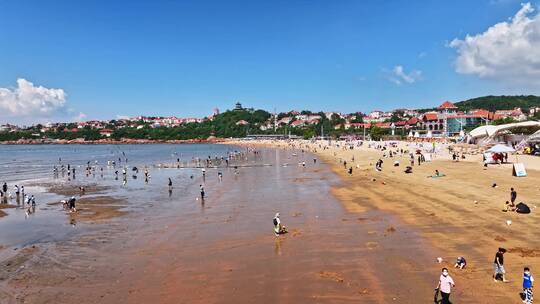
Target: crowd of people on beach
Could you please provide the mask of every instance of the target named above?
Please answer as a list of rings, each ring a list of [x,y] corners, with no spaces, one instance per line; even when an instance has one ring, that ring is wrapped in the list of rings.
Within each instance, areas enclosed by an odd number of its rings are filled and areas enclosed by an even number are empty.
[[[358,141],[346,142],[341,141],[329,142],[289,141],[286,147],[294,151],[298,151],[304,155],[306,151],[317,152],[317,150],[352,150],[366,147],[380,152],[380,156],[375,163],[369,165],[377,172],[383,172],[384,159],[390,159],[394,167],[400,167],[400,159],[405,158],[404,162],[408,164],[403,172],[407,174],[413,174],[413,167],[421,165],[439,156],[442,148],[436,149],[435,143],[417,143],[407,149],[399,146],[395,143],[383,143]],[[227,168],[231,165],[234,169],[234,175],[239,174],[238,164],[250,155],[257,155],[259,150],[247,147],[245,151],[235,151],[223,156],[209,156],[203,159],[194,157],[189,161],[183,161],[179,156],[173,164],[160,163],[153,166],[157,168],[200,168],[199,198],[201,205],[205,203],[206,195],[205,184],[207,176],[207,169],[216,168],[218,183],[223,182],[223,168]],[[114,180],[119,180],[121,171],[122,186],[126,186],[128,182],[128,171],[133,179],[137,179],[139,172],[139,166],[129,166],[127,157],[124,153],[118,160],[109,160],[106,166],[100,166],[98,162],[87,162],[84,171],[86,176],[98,174],[102,177],[110,171],[114,171]],[[8,192],[8,184],[4,182],[0,191],[1,200],[4,204],[13,199],[27,209],[27,215],[35,212],[36,204],[36,197],[25,192],[24,186],[14,185],[13,192]],[[450,275],[448,268],[443,267],[435,291],[434,301],[445,304],[450,302],[451,291],[456,287],[454,280]],[[495,255],[493,263],[493,281],[507,282],[504,260],[505,248],[499,248]],[[517,203],[517,192],[513,186],[510,190],[510,198],[505,203],[503,212],[531,213],[529,207],[523,202]],[[522,299],[524,303],[533,304],[533,285],[534,279],[531,273],[530,267],[524,267]],[[76,167],[69,164],[63,164],[59,158],[59,164],[53,167],[53,178],[63,178],[67,177],[67,181],[74,181],[76,177]],[[274,236],[279,237],[287,233],[289,229],[283,224],[279,211],[272,218]],[[349,176],[353,176],[355,160],[354,155],[350,158],[338,158]],[[74,213],[77,212],[76,203],[77,199],[75,195],[61,201],[64,210]],[[454,265],[456,271],[462,270],[469,267],[464,256],[459,256]],[[143,165],[144,182],[148,184],[151,178],[150,171],[151,166]],[[174,188],[172,177],[168,177],[166,187],[170,197]],[[426,176],[430,178],[444,178],[445,174],[436,169],[432,175]],[[460,156],[457,152],[453,152],[451,158],[456,162],[465,158],[464,153]],[[307,165],[306,161],[298,161],[298,166],[304,169]],[[79,186],[80,196],[86,192],[84,186]],[[317,159],[313,157],[313,165],[317,164]],[[189,179],[194,179],[194,175],[190,175]]]
[[[318,150],[327,150],[334,149],[333,155],[337,158],[337,150],[351,150],[362,147],[367,147],[381,152],[381,157],[375,163],[374,168],[377,173],[383,171],[383,159],[388,158],[394,158],[393,163],[394,167],[399,167],[400,162],[397,158],[408,156],[410,163],[403,172],[407,174],[411,174],[415,165],[419,166],[428,161],[426,155],[429,155],[429,161],[436,157],[441,157],[443,149],[443,147],[436,148],[435,143],[417,143],[409,149],[404,149],[395,143],[376,143],[371,142],[366,145],[361,141],[351,141],[347,142],[339,141],[330,142],[316,141],[291,141],[283,147],[292,150],[296,150],[305,149],[315,153]],[[447,268],[442,269],[435,291],[434,302],[443,304],[450,303],[450,295],[452,290],[456,285]],[[522,289],[521,295],[523,303],[529,304],[533,303],[533,284],[534,280],[529,267],[524,267]],[[493,264],[493,280],[496,281],[508,282],[504,265],[504,254],[507,249],[499,248],[495,256]],[[505,204],[504,212],[530,213],[529,207],[523,202],[517,203],[517,192],[513,186],[510,190],[510,199]],[[347,172],[349,176],[353,176],[353,168],[348,161],[355,163],[354,154],[350,160],[338,158],[339,162]],[[277,212],[273,220],[274,228],[274,232],[277,237],[286,232],[286,229],[282,231],[281,221]],[[456,259],[454,267],[458,270],[466,269],[467,265],[465,257],[461,256]],[[452,161],[456,162],[466,159],[465,153],[451,152]],[[447,176],[436,168],[434,172],[429,178],[439,178]],[[502,161],[506,160],[508,155],[502,155]],[[442,259],[438,262],[442,263]]]
[[[4,182],[0,190],[0,203],[4,204],[8,204],[8,200],[10,202],[15,201],[18,207],[25,209],[25,216],[27,217],[32,214],[36,212],[36,197],[32,194],[26,193],[24,185],[19,186],[16,183],[13,187],[13,192],[10,192],[7,182]]]

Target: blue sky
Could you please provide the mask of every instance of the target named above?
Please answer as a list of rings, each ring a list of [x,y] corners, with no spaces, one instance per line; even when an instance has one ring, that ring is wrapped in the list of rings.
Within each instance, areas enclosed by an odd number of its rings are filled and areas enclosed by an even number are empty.
[[[529,82],[513,82],[507,65],[503,67],[469,51],[479,45],[489,51],[489,41],[479,39],[469,48],[449,45],[455,39],[463,40],[466,35],[480,35],[496,24],[507,21],[522,8],[520,1],[505,0],[465,1],[135,1],[0,1],[0,88],[9,93],[17,91],[17,79],[21,78],[45,89],[62,89],[66,97],[48,96],[51,105],[46,109],[35,109],[19,97],[4,98],[4,114],[0,114],[0,120],[29,122],[47,119],[104,119],[118,116],[155,115],[206,116],[216,107],[225,110],[239,100],[246,106],[271,110],[303,109],[350,112],[407,107],[413,108],[434,106],[445,100],[456,101],[489,94],[538,94],[540,86]],[[483,68],[493,68],[496,72],[487,74],[469,66],[455,67],[459,55],[466,63],[469,55]],[[6,110],[14,101],[21,105]],[[40,98],[41,91],[33,95],[33,101]],[[532,19],[536,16],[535,12],[528,12]]]

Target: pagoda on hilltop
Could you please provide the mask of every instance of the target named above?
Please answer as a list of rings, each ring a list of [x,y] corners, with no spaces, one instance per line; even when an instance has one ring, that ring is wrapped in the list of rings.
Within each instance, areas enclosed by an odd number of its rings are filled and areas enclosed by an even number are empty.
[[[233,110],[238,111],[244,110],[243,109],[242,104],[239,102],[238,101],[235,105],[235,109]]]

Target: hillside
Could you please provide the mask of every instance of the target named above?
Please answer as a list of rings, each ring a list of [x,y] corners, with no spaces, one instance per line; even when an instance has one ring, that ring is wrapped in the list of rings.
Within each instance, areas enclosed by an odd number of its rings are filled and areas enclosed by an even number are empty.
[[[524,109],[528,109],[532,107],[540,107],[540,96],[528,95],[523,95],[521,96],[487,96],[475,98],[455,103],[456,106],[461,110],[467,111],[468,110],[481,108],[486,109],[490,111],[510,109],[517,107]]]

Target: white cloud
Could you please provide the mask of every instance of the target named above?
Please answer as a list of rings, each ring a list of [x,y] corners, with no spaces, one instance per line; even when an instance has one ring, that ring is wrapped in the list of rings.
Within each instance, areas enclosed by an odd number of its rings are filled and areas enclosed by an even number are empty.
[[[51,89],[40,86],[34,86],[34,84],[20,77],[17,81],[17,88],[0,88],[0,116],[26,118],[30,117],[38,119],[38,118],[49,117],[64,109],[66,104],[66,100],[67,94],[61,89]]]
[[[515,15],[507,21],[498,23],[488,28],[485,32],[474,35],[467,35],[463,40],[455,39],[448,45],[456,49],[458,56],[455,63],[455,68],[458,73],[475,75],[482,78],[487,78],[505,82],[536,85],[540,85],[540,14],[532,14],[534,10],[530,3],[525,3]]]
[[[387,79],[392,82],[398,85],[400,85],[404,83],[409,84],[415,83],[416,81],[420,80],[422,75],[421,71],[415,70],[414,70],[407,74],[405,71],[403,66],[399,65],[397,65],[390,71],[385,71],[387,75]]]

